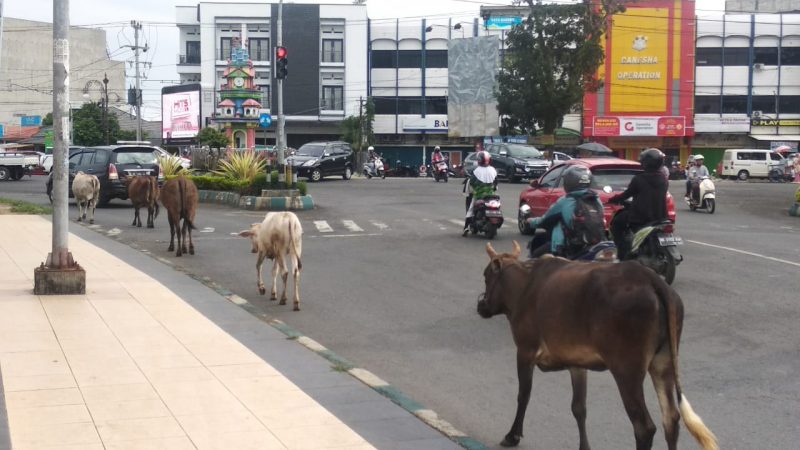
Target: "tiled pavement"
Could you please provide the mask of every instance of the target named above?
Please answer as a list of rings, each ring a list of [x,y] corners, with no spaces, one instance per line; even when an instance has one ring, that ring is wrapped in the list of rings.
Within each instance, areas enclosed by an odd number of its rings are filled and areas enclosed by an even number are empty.
[[[0,444],[0,449],[311,449],[344,448],[434,449],[459,448],[457,444],[348,374],[333,369],[330,363],[198,282],[137,251],[71,223],[70,251],[87,272],[87,295],[74,296],[33,296],[33,269],[44,261],[51,245],[51,222],[39,216],[0,215]]]

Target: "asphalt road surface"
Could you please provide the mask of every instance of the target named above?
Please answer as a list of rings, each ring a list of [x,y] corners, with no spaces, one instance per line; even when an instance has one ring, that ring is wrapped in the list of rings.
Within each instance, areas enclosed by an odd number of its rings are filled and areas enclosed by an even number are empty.
[[[353,179],[348,182],[332,179],[308,185],[317,209],[298,212],[304,231],[300,313],[257,294],[254,259],[247,240],[232,235],[263,219],[263,213],[202,204],[196,222],[196,255],[179,258],[166,251],[169,235],[165,213],[158,217],[155,230],[131,228],[133,213],[127,203],[116,200],[96,214],[97,231],[174,262],[183,269],[219,283],[361,367],[370,370],[444,418],[461,431],[495,448],[513,421],[517,390],[515,350],[505,317],[482,320],[475,312],[476,299],[483,288],[482,272],[487,260],[484,238],[459,236],[464,212],[459,180],[436,184],[432,179]],[[786,215],[797,185],[719,181],[716,214],[690,213],[682,200],[683,182],[672,182],[678,203],[677,232],[686,242],[674,287],[683,299],[686,311],[680,358],[683,391],[726,449],[790,449],[800,441],[800,294],[800,219]],[[571,391],[568,373],[536,373],[521,449],[577,448],[577,429],[570,409]],[[590,373],[587,428],[591,445],[599,449],[632,448],[635,439],[615,386],[608,372]],[[43,177],[0,183],[0,195],[45,204]],[[492,243],[498,251],[510,251],[513,239],[524,243],[513,222],[507,222]],[[648,380],[645,389],[651,416],[659,428],[653,448],[665,449],[658,403]],[[525,184],[500,184],[507,217],[516,218],[517,197]],[[697,448],[684,426],[681,448]],[[78,210],[71,205],[72,227]]]

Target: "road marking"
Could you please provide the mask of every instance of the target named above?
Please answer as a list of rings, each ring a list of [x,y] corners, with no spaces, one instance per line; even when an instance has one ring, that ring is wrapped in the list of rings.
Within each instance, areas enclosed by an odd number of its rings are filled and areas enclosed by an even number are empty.
[[[356,237],[379,236],[383,236],[383,234],[381,233],[361,233],[359,234],[342,234],[336,235],[328,234],[320,236],[315,236],[313,235],[309,236],[310,238],[321,237],[329,238],[334,237]]]
[[[687,240],[687,242],[710,247],[729,251],[747,255],[761,258],[772,261],[786,264],[798,267],[800,267],[800,263],[790,261],[778,258],[768,256],[761,254],[756,253],[718,245],[697,241]]]
[[[326,233],[333,232],[333,230],[327,222],[327,221],[322,220],[324,221],[314,221],[315,226],[319,232]]]
[[[206,227],[199,231],[202,233],[213,233],[215,230],[215,228],[211,227]]]
[[[354,222],[355,221],[350,220],[342,220],[343,225],[350,231],[353,232],[362,232],[365,231]]]
[[[449,222],[459,226],[459,227],[463,227],[464,223],[464,220],[450,219],[449,218]]]
[[[109,236],[115,236],[121,234],[121,230],[118,228],[112,228],[112,229],[107,231],[106,234]]]
[[[381,231],[384,231],[389,229],[389,227],[387,224],[380,222],[375,221],[371,221],[371,223]]]

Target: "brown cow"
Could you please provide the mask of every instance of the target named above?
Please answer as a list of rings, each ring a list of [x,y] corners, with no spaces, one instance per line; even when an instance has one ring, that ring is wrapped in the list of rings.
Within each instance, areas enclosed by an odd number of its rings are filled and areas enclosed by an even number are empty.
[[[272,274],[271,300],[277,300],[276,288],[278,271],[280,268],[283,284],[283,289],[279,305],[285,305],[287,300],[287,288],[288,272],[286,258],[292,261],[293,267],[294,289],[294,311],[300,311],[299,290],[300,272],[302,268],[301,256],[302,250],[302,227],[300,221],[294,213],[287,211],[283,212],[269,212],[261,223],[252,224],[251,228],[240,232],[239,236],[250,238],[252,253],[258,253],[256,268],[258,279],[258,288],[261,295],[266,293],[262,277],[262,266],[265,258],[274,259]]]
[[[187,252],[186,240],[187,232],[189,241],[188,253],[194,255],[194,249],[191,231],[196,228],[193,223],[195,218],[198,202],[198,192],[194,183],[181,175],[166,182],[161,190],[160,197],[162,204],[167,210],[171,236],[168,251],[175,250],[174,240],[176,233],[178,237],[178,244],[176,253],[178,257]]]
[[[650,449],[656,429],[646,408],[642,383],[649,372],[658,395],[668,449],[676,450],[680,417],[703,449],[718,449],[716,438],[694,411],[682,391],[678,368],[678,349],[683,319],[683,304],[676,292],[651,270],[634,261],[615,264],[575,262],[560,258],[550,257],[523,262],[519,262],[520,246],[514,241],[514,252],[499,254],[488,243],[486,248],[490,261],[484,272],[486,289],[477,306],[477,311],[484,319],[504,313],[510,324],[517,351],[517,367],[519,386],[517,411],[512,427],[500,445],[516,446],[523,435],[523,420],[530,396],[534,365],[545,371],[570,370],[573,388],[572,410],[579,428],[581,450],[590,449],[585,427],[587,370],[609,370],[616,381],[624,406],[633,425],[637,450]],[[676,393],[680,413],[676,407],[673,389]]]
[[[140,212],[140,207],[147,207],[148,211],[147,224],[147,228],[154,228],[154,221],[157,217],[159,212],[158,198],[159,194],[159,190],[156,177],[152,176],[129,176],[126,181],[128,188],[128,196],[132,203],[135,209],[135,214],[132,226],[141,227]]]

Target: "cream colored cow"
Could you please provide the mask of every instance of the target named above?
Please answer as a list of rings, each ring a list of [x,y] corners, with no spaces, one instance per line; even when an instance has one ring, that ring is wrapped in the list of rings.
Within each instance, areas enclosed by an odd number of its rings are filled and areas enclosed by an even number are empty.
[[[94,213],[96,205],[99,200],[100,182],[96,176],[79,171],[75,176],[72,185],[73,195],[76,201],[79,210],[78,221],[85,220],[87,212],[90,212],[89,224],[94,224]]]

